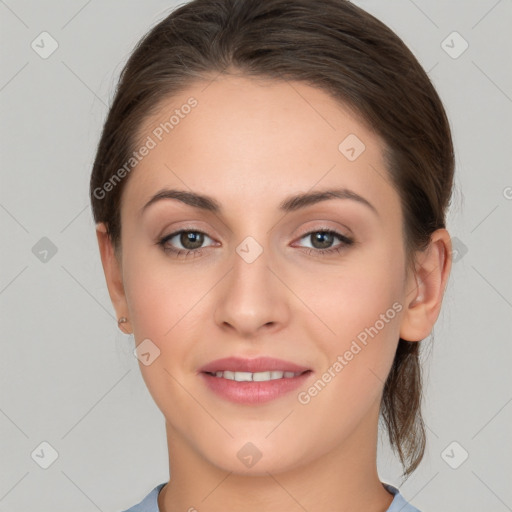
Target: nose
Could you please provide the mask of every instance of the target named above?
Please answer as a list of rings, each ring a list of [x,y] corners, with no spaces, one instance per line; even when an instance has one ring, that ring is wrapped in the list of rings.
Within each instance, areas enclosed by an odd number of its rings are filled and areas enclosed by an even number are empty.
[[[289,322],[290,314],[290,290],[282,283],[287,281],[285,276],[281,276],[279,271],[267,255],[268,251],[264,250],[252,263],[235,253],[231,270],[217,287],[217,298],[215,312],[215,322],[221,329],[232,332],[238,338],[253,338],[264,333],[276,332],[284,327]]]

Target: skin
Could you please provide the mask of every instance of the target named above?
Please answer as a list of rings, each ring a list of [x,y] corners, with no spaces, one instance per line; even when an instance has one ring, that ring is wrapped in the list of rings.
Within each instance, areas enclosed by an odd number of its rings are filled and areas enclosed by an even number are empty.
[[[160,511],[304,511],[386,511],[393,499],[378,479],[376,463],[378,413],[384,382],[392,363],[399,337],[416,342],[428,336],[438,316],[451,264],[450,236],[444,228],[433,233],[428,250],[416,254],[414,273],[406,264],[399,195],[389,181],[383,158],[383,142],[349,110],[322,91],[304,84],[258,80],[237,75],[222,75],[213,81],[197,83],[166,102],[139,130],[143,138],[193,95],[199,103],[132,171],[122,196],[122,249],[117,258],[102,223],[97,225],[97,235],[108,288],[117,316],[129,318],[121,329],[133,334],[137,345],[149,337],[161,353],[150,365],[138,364],[150,392],[165,417],[171,478],[158,497]],[[233,355],[249,358],[265,355],[285,359],[312,368],[306,391],[350,346],[359,333],[376,322],[395,302],[403,307],[333,379],[307,404],[300,404],[295,391],[261,405],[236,405],[213,394],[196,374],[199,368],[212,360]],[[331,199],[285,214],[277,208],[282,200],[296,193],[346,187],[368,200],[378,212],[352,199]],[[163,187],[187,190],[213,197],[223,207],[220,214],[204,211],[169,198],[156,202],[139,217],[143,205]],[[178,258],[157,244],[158,239],[184,228],[206,233],[202,253]],[[307,254],[306,249],[343,246],[338,237],[320,246],[310,234],[326,227],[356,241],[331,255]],[[355,134],[367,147],[355,161],[349,161],[337,148],[348,134]],[[254,238],[264,251],[253,263],[247,263],[235,250],[248,235]],[[253,443],[263,455],[255,465],[247,469],[236,454],[247,442]],[[167,244],[184,249],[178,235]]]

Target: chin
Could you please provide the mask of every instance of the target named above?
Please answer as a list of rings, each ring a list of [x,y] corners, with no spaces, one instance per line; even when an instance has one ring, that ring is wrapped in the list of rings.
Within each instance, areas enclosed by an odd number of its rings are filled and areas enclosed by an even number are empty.
[[[285,446],[281,443],[273,442],[263,435],[259,438],[255,436],[243,440],[237,439],[230,439],[226,444],[218,444],[216,450],[212,453],[212,444],[207,445],[203,455],[213,465],[224,471],[239,475],[252,476],[268,476],[268,473],[277,474],[292,470],[307,462],[304,452],[304,446],[293,445]]]

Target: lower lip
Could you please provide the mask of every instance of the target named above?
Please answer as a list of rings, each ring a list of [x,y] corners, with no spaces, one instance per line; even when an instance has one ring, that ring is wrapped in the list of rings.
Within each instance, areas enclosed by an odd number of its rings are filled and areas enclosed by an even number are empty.
[[[262,382],[244,381],[240,382],[210,375],[210,374],[202,372],[201,376],[212,391],[223,398],[235,403],[244,404],[258,404],[265,403],[278,398],[300,387],[312,375],[313,371],[308,371],[296,377],[276,379]]]

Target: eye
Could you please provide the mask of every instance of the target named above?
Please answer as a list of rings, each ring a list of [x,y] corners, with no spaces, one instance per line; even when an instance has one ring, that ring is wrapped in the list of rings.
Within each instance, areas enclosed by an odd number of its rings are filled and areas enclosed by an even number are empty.
[[[213,240],[203,232],[195,230],[186,230],[182,229],[159,239],[157,243],[165,252],[172,253],[177,257],[184,256],[201,256],[205,239]],[[307,247],[301,246],[306,253],[312,255],[324,255],[338,253],[354,243],[354,240],[336,231],[328,229],[322,229],[320,230],[312,231],[302,236],[300,240],[309,238],[312,242],[312,247]],[[331,247],[335,238],[341,241],[338,245]],[[177,244],[182,246],[176,247]]]
[[[195,255],[200,255],[203,248],[202,246],[206,238],[212,240],[209,236],[200,231],[194,230],[180,230],[162,238],[157,242],[164,250],[164,251],[173,253],[177,256],[188,256],[191,252]],[[181,246],[176,248],[176,244],[181,245]]]
[[[306,253],[314,255],[322,255],[338,253],[354,243],[354,240],[336,231],[328,229],[322,229],[320,230],[312,231],[301,237],[301,240],[309,238],[312,243],[312,247],[304,247]],[[342,242],[332,248],[333,242],[337,238]]]

